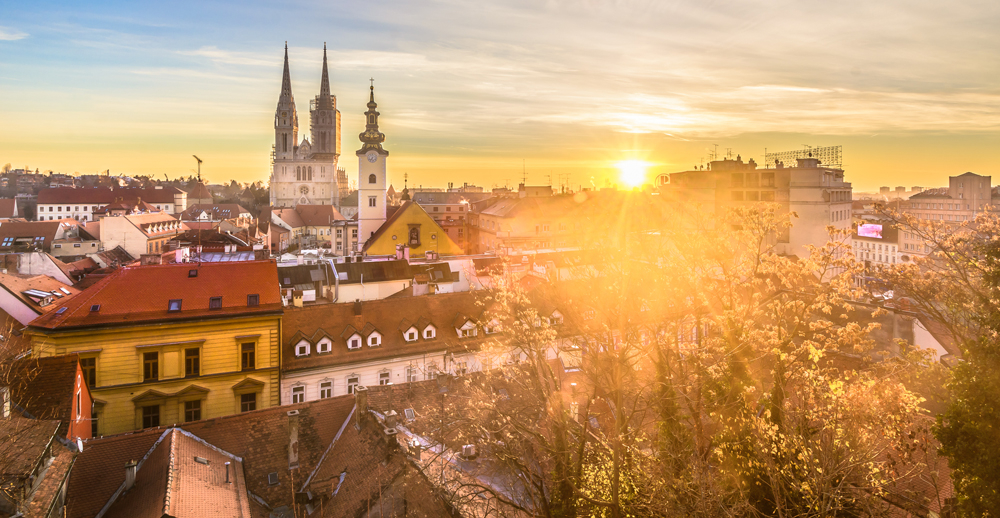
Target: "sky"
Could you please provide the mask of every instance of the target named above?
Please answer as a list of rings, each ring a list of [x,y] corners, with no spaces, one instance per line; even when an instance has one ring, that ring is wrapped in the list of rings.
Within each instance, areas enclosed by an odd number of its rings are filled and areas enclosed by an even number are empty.
[[[1000,177],[1000,2],[907,0],[585,1],[383,1],[16,2],[0,0],[0,164],[69,173],[191,175],[200,156],[203,176],[211,182],[267,180],[284,47],[287,40],[301,135],[308,135],[308,101],[318,94],[323,43],[328,45],[331,86],[342,115],[342,166],[354,177],[370,78],[374,78],[391,183],[400,186],[406,173],[411,187],[469,183],[489,188],[520,183],[602,187],[619,181],[616,163],[631,159],[650,163],[647,176],[684,170],[728,154],[763,163],[763,153],[842,144],[846,176],[858,191],[882,186],[942,186],[949,176],[969,171]]]

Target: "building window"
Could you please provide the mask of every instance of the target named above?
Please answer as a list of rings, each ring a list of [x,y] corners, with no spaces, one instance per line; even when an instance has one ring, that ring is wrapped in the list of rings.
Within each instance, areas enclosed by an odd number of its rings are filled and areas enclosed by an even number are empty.
[[[254,307],[259,306],[259,295],[257,294],[251,294],[247,296],[247,306],[250,307]]]
[[[378,199],[374,196],[369,196],[368,199],[368,206],[371,207],[375,207],[377,206],[376,199]]]
[[[295,404],[304,402],[304,391],[305,387],[301,386],[292,388],[292,404]]]
[[[295,357],[308,356],[310,353],[310,344],[304,340],[295,346]]]
[[[142,427],[145,428],[158,427],[160,423],[160,412],[159,405],[142,406]]]
[[[143,381],[154,381],[158,379],[158,352],[143,353]]]
[[[332,397],[332,382],[320,382],[320,398],[323,399]]]
[[[418,372],[415,367],[406,367],[406,382],[415,382],[419,380]]]
[[[168,311],[173,312],[181,311],[182,303],[182,299],[173,299],[168,301]]]
[[[436,331],[434,327],[433,326],[429,326],[424,330],[423,335],[424,339],[431,339],[435,337],[436,335]]]
[[[353,239],[357,239],[358,235],[358,229],[354,228],[353,230],[352,228],[352,237]]]
[[[185,376],[200,376],[200,350],[197,348],[185,349]]]
[[[95,438],[99,436],[98,429],[100,429],[98,425],[99,417],[97,413],[92,413],[91,422],[91,430],[92,434],[91,435]]]
[[[379,346],[381,343],[381,336],[376,333],[372,333],[368,338],[368,346],[373,347]]]
[[[209,310],[221,309],[222,307],[222,297],[211,297],[210,300]]]
[[[425,380],[433,380],[437,378],[438,374],[436,365],[432,364],[426,366],[425,371]]]
[[[387,372],[380,372],[379,375],[379,385],[388,385],[390,382],[390,372],[386,371]]]
[[[94,388],[96,385],[96,358],[92,357],[80,359],[80,364],[84,380],[90,388]]]
[[[241,412],[247,412],[256,410],[257,402],[257,393],[248,393],[240,395],[241,403]]]
[[[329,353],[332,348],[332,343],[329,339],[323,338],[317,345],[317,353]]]
[[[184,403],[184,407],[185,422],[188,422],[201,420],[201,400],[195,400],[193,401],[187,401]]]
[[[247,371],[248,370],[255,370],[255,343],[241,343],[241,370]]]
[[[359,384],[359,379],[357,376],[347,377],[347,394],[354,394],[356,388]]]
[[[375,174],[370,174],[369,177],[369,184],[376,184],[377,182],[377,178]]]
[[[417,337],[417,333],[416,332],[411,330],[407,332],[406,337],[405,337],[408,342],[416,341]]]

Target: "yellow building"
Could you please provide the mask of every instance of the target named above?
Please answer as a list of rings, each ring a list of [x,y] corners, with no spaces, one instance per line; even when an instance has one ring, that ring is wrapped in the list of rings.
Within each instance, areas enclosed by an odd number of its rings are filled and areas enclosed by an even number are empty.
[[[40,357],[77,352],[95,402],[93,417],[98,420],[97,433],[107,435],[156,426],[210,418],[279,405],[280,329],[282,310],[276,264],[268,260],[236,263],[193,263],[128,267],[119,269],[95,285],[29,324],[33,355]]]
[[[409,247],[411,256],[423,254],[427,251],[433,251],[441,255],[458,255],[465,252],[446,234],[441,226],[419,205],[411,201],[404,201],[402,205],[393,213],[365,243],[363,251],[369,255],[390,255],[396,253],[396,246],[401,244]]]

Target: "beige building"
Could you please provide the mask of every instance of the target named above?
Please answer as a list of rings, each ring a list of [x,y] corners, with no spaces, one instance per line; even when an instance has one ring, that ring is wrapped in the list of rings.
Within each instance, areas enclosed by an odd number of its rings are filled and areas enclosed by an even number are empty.
[[[776,237],[776,252],[803,257],[808,254],[807,245],[822,246],[830,240],[828,225],[842,230],[850,228],[852,219],[852,185],[844,180],[844,170],[821,165],[817,158],[799,158],[795,167],[779,167],[772,169],[760,169],[752,159],[745,164],[739,156],[734,160],[727,159],[711,162],[706,170],[693,170],[659,176],[656,183],[666,202],[684,206],[687,212],[704,216],[721,215],[730,207],[763,202],[779,204],[783,212],[796,214],[788,231]]]
[[[167,213],[155,213],[102,218],[100,225],[100,235],[104,249],[108,250],[120,246],[135,258],[145,254],[158,254],[165,251],[166,242],[178,234],[182,232],[182,223]]]
[[[902,205],[901,210],[916,217],[922,221],[935,221],[957,226],[974,219],[977,214],[1000,203],[1000,192],[991,187],[991,177],[968,172],[961,175],[949,177],[949,187],[943,188],[927,189],[910,197],[908,202]],[[913,232],[901,232],[901,246],[903,253],[923,257],[931,252],[932,248]]]

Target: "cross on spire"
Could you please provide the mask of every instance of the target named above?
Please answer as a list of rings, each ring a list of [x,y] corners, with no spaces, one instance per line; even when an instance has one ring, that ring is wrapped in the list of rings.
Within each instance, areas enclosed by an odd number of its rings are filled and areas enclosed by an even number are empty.
[[[373,86],[374,80],[373,78],[370,78],[371,87],[373,90]]]

